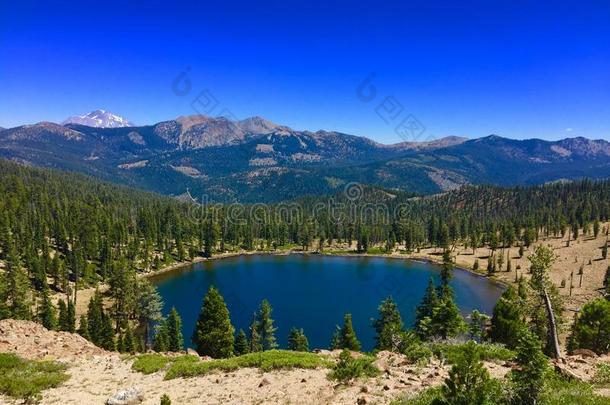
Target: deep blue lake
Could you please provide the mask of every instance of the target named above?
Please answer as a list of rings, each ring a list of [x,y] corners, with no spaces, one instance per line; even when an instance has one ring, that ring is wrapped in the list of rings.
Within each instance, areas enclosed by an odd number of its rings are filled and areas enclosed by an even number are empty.
[[[355,330],[365,350],[371,350],[374,345],[374,331],[371,325],[371,318],[377,317],[377,307],[382,300],[391,295],[398,304],[406,326],[411,327],[415,317],[415,308],[421,300],[430,277],[434,277],[438,284],[440,268],[434,264],[399,259],[370,257],[346,257],[292,254],[283,256],[263,255],[241,256],[197,263],[150,279],[158,288],[165,302],[165,313],[175,306],[183,318],[185,343],[191,345],[190,339],[200,308],[203,297],[210,285],[216,286],[224,297],[231,314],[231,320],[237,331],[242,328],[247,332],[254,312],[265,297],[273,306],[273,316],[277,329],[276,336],[281,347],[285,347],[289,330],[293,326],[303,328],[309,340],[310,349],[328,347],[335,324],[341,325],[344,313],[352,313]],[[484,278],[456,268],[451,284],[455,292],[457,303],[464,314],[476,309],[489,314],[503,290],[501,286]]]

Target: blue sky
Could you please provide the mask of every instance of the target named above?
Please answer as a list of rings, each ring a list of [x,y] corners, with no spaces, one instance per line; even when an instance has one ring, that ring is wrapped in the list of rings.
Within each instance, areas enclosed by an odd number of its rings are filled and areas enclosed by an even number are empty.
[[[57,121],[101,107],[143,125],[195,112],[224,113],[241,119],[256,114],[297,129],[327,129],[367,136],[386,143],[402,141],[394,129],[405,117],[415,117],[425,129],[424,137],[452,135],[479,137],[493,133],[507,137],[557,139],[572,135],[610,139],[610,1],[549,2],[469,1],[458,2],[298,1],[124,2],[32,2],[27,0],[0,4],[0,126],[7,127],[44,120]],[[373,72],[375,94],[371,101],[358,96],[358,87]],[[191,85],[189,92],[173,91],[172,83],[183,72]]]

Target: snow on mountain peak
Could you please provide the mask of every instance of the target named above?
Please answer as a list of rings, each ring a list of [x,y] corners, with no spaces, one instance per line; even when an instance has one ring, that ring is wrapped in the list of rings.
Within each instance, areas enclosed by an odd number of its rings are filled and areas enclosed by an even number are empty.
[[[85,115],[71,117],[65,120],[61,125],[70,124],[76,124],[99,128],[109,128],[130,127],[135,125],[123,117],[122,117],[102,109],[98,109]]]

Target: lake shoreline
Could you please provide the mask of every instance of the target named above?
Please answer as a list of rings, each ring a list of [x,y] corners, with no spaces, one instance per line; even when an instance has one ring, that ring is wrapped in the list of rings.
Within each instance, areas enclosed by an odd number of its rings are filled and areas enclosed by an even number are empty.
[[[157,271],[153,271],[145,273],[140,273],[138,277],[147,278],[153,278],[157,276],[183,269],[188,266],[203,262],[219,260],[244,256],[264,255],[275,256],[300,255],[307,256],[320,256],[360,258],[364,257],[393,259],[427,263],[439,266],[443,264],[442,260],[433,258],[426,256],[417,256],[397,254],[365,253],[339,253],[317,252],[308,252],[296,250],[287,250],[285,251],[245,251],[220,253],[209,258],[198,256],[192,260],[174,263]],[[454,264],[454,269],[458,269],[487,280],[505,288],[509,287],[511,283],[495,278],[491,278],[481,273],[460,265]]]

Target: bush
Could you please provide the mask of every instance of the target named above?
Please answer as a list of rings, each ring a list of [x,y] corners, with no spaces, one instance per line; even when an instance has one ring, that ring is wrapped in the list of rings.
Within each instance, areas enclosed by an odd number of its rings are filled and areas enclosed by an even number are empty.
[[[146,354],[135,357],[137,358],[132,365],[132,370],[146,374],[151,374],[159,371],[165,368],[168,364],[176,362],[182,363],[186,362],[186,363],[199,361],[198,356],[188,355],[173,357],[157,354]]]
[[[462,354],[449,372],[449,378],[445,379],[445,384],[442,389],[442,399],[435,401],[435,403],[446,405],[480,405],[489,404],[491,397],[491,390],[490,377],[481,360],[481,356],[478,344],[473,341],[470,341],[464,345]]]
[[[572,328],[572,332],[568,342],[568,350],[572,351],[579,348],[583,348],[592,350],[599,354],[605,353],[610,350],[610,302],[603,298],[599,298],[588,302],[583,306],[574,323]]]
[[[167,394],[163,394],[161,397],[160,401],[160,405],[171,405],[171,401],[168,395]]]
[[[207,361],[176,361],[172,363],[165,376],[166,380],[182,377],[193,377],[207,374],[216,370],[227,371],[233,371],[241,368],[248,367],[257,368],[263,371],[267,371],[279,369],[285,369],[300,368],[311,369],[321,367],[329,367],[333,364],[323,357],[313,353],[288,351],[286,350],[270,350],[268,351],[251,353],[232,358]]]
[[[349,350],[346,349],[341,352],[338,362],[328,376],[331,379],[345,383],[351,380],[362,377],[373,377],[379,374],[379,370],[373,365],[374,357],[368,356],[364,356],[357,358],[353,358]]]
[[[31,361],[22,359],[13,354],[0,353],[0,393],[16,398],[22,399],[27,401],[40,398],[40,394],[43,390],[58,386],[70,377],[65,373],[66,366],[55,362],[47,361]]]
[[[488,361],[494,360],[507,361],[515,358],[516,353],[500,344],[483,343],[478,345],[479,349],[479,353],[481,360]],[[447,360],[449,363],[454,364],[463,356],[466,344],[435,343],[437,344],[430,344],[430,348],[436,357]]]

